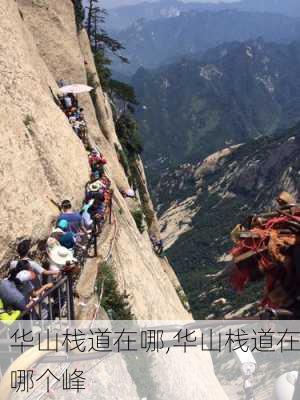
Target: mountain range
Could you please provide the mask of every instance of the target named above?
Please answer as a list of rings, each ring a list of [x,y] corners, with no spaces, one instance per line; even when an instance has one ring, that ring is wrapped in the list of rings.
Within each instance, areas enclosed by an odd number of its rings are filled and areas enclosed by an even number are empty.
[[[135,5],[129,5],[117,7],[109,10],[109,15],[107,19],[108,28],[116,31],[126,29],[138,19],[142,18],[148,21],[161,18],[166,18],[178,16],[182,13],[193,10],[201,12],[206,11],[212,11],[233,10],[276,13],[293,17],[300,17],[300,4],[298,0],[247,0],[230,3],[208,3],[183,2],[176,0],[162,0],[154,2],[145,1]]]
[[[132,79],[140,102],[137,114],[145,144],[144,156],[155,202],[159,212],[162,234],[166,243],[167,253],[185,290],[195,318],[221,317],[228,313],[241,312],[242,307],[258,300],[260,285],[249,287],[240,298],[232,291],[227,280],[222,276],[223,264],[219,262],[232,245],[229,235],[234,226],[244,220],[249,214],[267,209],[272,205],[272,201],[281,190],[288,190],[297,196],[300,192],[300,123],[300,65],[300,41],[288,44],[270,43],[260,38],[255,40],[225,43],[207,51],[196,59],[186,58],[154,70],[139,69]],[[215,303],[215,299],[222,299],[221,303]]]
[[[224,256],[233,245],[230,239],[230,233],[236,224],[244,222],[249,215],[270,209],[276,197],[282,190],[286,190],[298,197],[300,193],[300,123],[293,128],[275,137],[263,137],[249,141],[247,144],[226,148],[210,156],[198,164],[184,164],[175,169],[162,173],[153,193],[159,206],[162,232],[168,247],[167,255],[172,262],[187,294],[195,318],[221,317],[228,313],[238,312],[242,316],[244,306],[260,299],[261,283],[249,286],[241,297],[232,291],[227,278],[223,274],[226,267]],[[217,299],[225,299],[219,304]]]
[[[217,12],[206,11],[202,12],[189,11],[168,19],[164,18],[148,21],[138,20],[125,30],[116,34],[116,38],[123,43],[126,49],[124,54],[130,60],[130,64],[114,63],[114,69],[129,74],[134,73],[139,67],[150,68],[155,68],[174,61],[183,56],[193,57],[201,55],[207,50],[225,42],[236,41],[244,41],[261,37],[268,41],[286,43],[300,38],[300,19],[276,14],[265,14],[261,13],[224,10]]]
[[[208,155],[227,146],[237,144],[262,135],[268,135],[295,124],[299,120],[300,94],[300,43],[296,42],[286,45],[266,42],[261,39],[241,43],[237,42],[227,43],[207,51],[199,60],[183,59],[173,64],[151,71],[141,68],[134,76],[132,81],[141,104],[137,113],[145,145],[144,157],[154,176],[156,169],[173,166],[186,162],[198,162]]]

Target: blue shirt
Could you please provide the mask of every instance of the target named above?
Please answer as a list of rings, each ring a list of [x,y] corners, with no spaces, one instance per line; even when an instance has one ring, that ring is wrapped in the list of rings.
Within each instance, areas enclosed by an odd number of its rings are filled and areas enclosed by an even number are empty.
[[[77,233],[80,229],[82,225],[82,217],[80,213],[76,212],[71,212],[73,213],[61,213],[59,217],[57,222],[59,222],[61,220],[67,220],[69,224],[69,231],[74,232],[72,233]]]

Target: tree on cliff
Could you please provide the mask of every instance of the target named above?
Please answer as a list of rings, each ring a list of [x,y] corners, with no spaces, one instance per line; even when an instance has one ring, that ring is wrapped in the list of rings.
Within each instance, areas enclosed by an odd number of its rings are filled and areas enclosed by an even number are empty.
[[[107,15],[107,11],[99,5],[99,0],[89,0],[88,6],[86,8],[87,11],[86,28],[94,55],[97,70],[103,89],[110,94],[116,92],[125,91],[125,88],[122,82],[114,81],[111,78],[111,60],[110,56],[116,56],[123,62],[128,63],[128,59],[119,53],[125,48],[121,43],[110,36],[103,27]]]
[[[141,139],[139,133],[137,123],[129,113],[123,113],[116,122],[116,130],[121,143],[126,155],[129,160],[135,160],[139,154],[141,154],[143,150]]]
[[[122,111],[123,113],[127,111],[129,106],[129,111],[134,111],[133,105],[134,106],[139,104],[137,100],[134,88],[132,86],[125,83],[117,80],[111,79],[110,81],[110,85],[111,97],[112,97],[120,103],[121,103],[122,107]]]
[[[81,28],[82,30],[84,20],[85,18],[85,13],[83,5],[81,0],[72,0],[74,5],[76,21],[77,30],[80,31]]]
[[[121,43],[110,36],[108,34],[103,28],[107,14],[107,11],[99,6],[99,0],[89,0],[89,4],[87,8],[87,16],[86,27],[89,38],[94,52],[107,50],[109,51],[118,57],[124,62],[128,62],[127,58],[123,57],[119,52],[125,48]]]

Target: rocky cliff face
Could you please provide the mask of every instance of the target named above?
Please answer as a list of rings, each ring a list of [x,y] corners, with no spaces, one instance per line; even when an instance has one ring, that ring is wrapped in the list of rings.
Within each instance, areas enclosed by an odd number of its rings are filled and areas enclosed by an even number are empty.
[[[3,262],[13,253],[17,238],[26,236],[37,240],[48,236],[51,220],[58,214],[49,199],[59,201],[65,198],[72,198],[75,206],[79,206],[83,197],[83,188],[89,177],[87,155],[79,139],[75,136],[64,115],[55,102],[58,88],[56,82],[61,79],[74,83],[86,83],[88,74],[95,74],[95,67],[85,31],[76,32],[73,4],[71,0],[52,1],[48,0],[3,0],[0,5],[1,33],[0,55],[1,131],[0,160],[1,184],[0,201],[1,205],[0,216],[3,228],[0,233],[0,257]],[[93,102],[90,95],[80,95],[79,100],[84,109],[92,142],[99,147],[108,160],[108,174],[112,180],[114,190],[113,225],[106,227],[101,239],[101,259],[89,262],[79,282],[81,296],[87,301],[91,299],[100,262],[110,260],[117,278],[120,291],[126,291],[134,316],[139,319],[173,319],[182,320],[191,318],[178,296],[176,290],[179,284],[168,262],[157,257],[152,250],[148,233],[140,234],[130,212],[130,204],[119,194],[119,189],[129,189],[129,184],[117,156],[115,146],[121,147],[116,134],[109,100],[98,85]],[[204,383],[198,382],[211,394],[202,398],[224,398],[223,393],[217,382],[209,359],[200,352],[194,363],[206,366],[210,379]],[[145,180],[142,180],[144,187],[140,195],[152,210],[152,207]],[[137,398],[136,393],[132,392],[125,398]],[[166,365],[168,370],[171,366],[170,360]],[[189,389],[186,382],[186,394]],[[142,163],[140,167],[143,177]]]
[[[94,105],[89,94],[79,95],[79,101],[83,105],[91,138],[99,147],[109,162],[109,174],[113,181],[115,188],[115,213],[118,226],[118,237],[113,251],[117,253],[115,258],[117,275],[121,286],[130,296],[134,314],[142,319],[155,318],[188,318],[188,314],[184,310],[171,284],[163,272],[159,261],[153,254],[147,235],[142,237],[136,228],[135,223],[124,200],[120,194],[118,188],[128,189],[129,187],[125,174],[118,160],[115,148],[115,144],[121,147],[115,132],[110,106],[99,85],[96,92],[96,108]],[[56,2],[45,2],[38,6],[30,0],[20,0],[19,5],[25,21],[28,25],[35,40],[39,53],[56,81],[63,79],[73,83],[78,82],[87,84],[87,71],[95,74],[95,68],[86,34],[83,30],[78,41],[73,13],[73,6],[71,1],[65,1],[60,4]],[[61,144],[62,152],[67,157],[73,149],[69,146]],[[165,301],[165,296],[169,289],[170,295],[165,307],[161,307],[160,301]],[[161,285],[155,283],[155,275],[160,276]],[[72,184],[70,177],[65,178]],[[69,136],[73,135],[69,127]],[[148,279],[143,276],[144,272]],[[80,201],[82,196],[80,192]]]
[[[200,318],[211,316],[223,316],[228,312],[235,311],[249,303],[259,300],[257,291],[250,287],[241,297],[231,291],[226,280],[217,278],[225,265],[219,262],[226,260],[225,254],[232,246],[230,232],[236,224],[244,222],[249,215],[263,211],[275,206],[274,199],[283,190],[290,192],[297,198],[299,194],[299,162],[300,130],[299,125],[278,137],[269,137],[257,139],[247,144],[234,146],[215,153],[196,165],[184,165],[172,172],[163,176],[156,189],[158,203],[160,203],[160,218],[163,236],[169,245],[168,255],[178,274],[189,299],[194,316]],[[215,301],[220,298],[227,299],[216,306]]]

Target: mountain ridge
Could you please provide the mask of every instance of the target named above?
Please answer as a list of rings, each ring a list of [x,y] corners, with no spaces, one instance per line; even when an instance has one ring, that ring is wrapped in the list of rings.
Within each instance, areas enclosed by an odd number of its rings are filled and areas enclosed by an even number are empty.
[[[279,2],[275,0],[264,1],[258,0],[247,0],[230,3],[223,3],[225,2],[216,3],[200,2],[202,3],[192,2],[184,2],[176,0],[163,0],[156,2],[149,2],[145,1],[135,5],[120,6],[109,10],[108,25],[112,30],[120,30],[126,28],[130,25],[137,19],[142,18],[146,20],[155,19],[162,17],[167,18],[171,16],[178,15],[182,12],[194,10],[199,12],[206,11],[213,11],[215,12],[227,9],[232,10],[266,12],[272,12],[292,17],[296,16],[300,17],[300,4],[295,0],[287,0],[283,2]]]
[[[227,266],[223,262],[224,256],[232,246],[230,233],[236,224],[246,221],[249,215],[268,210],[276,205],[274,200],[283,189],[298,197],[300,193],[300,122],[296,126],[275,137],[266,137],[255,139],[245,144],[232,148],[228,148],[210,156],[198,164],[186,164],[163,174],[155,188],[156,201],[159,206],[162,233],[169,246],[167,253],[171,261],[188,297],[195,318],[222,317],[229,312],[234,313],[244,306],[258,300],[256,290],[260,290],[260,286],[250,287],[240,296],[232,291],[228,279],[222,277],[222,271]],[[213,306],[214,301],[219,298],[225,298],[227,302],[219,307]]]
[[[238,41],[242,42],[260,37],[267,41],[282,43],[287,43],[300,38],[300,19],[274,14],[267,14],[234,10],[223,10],[225,11],[213,12],[205,11],[200,13],[192,11],[166,19],[158,19],[150,21],[137,20],[127,29],[115,35],[117,39],[121,40],[125,47],[124,55],[130,59],[130,64],[123,64],[119,62],[114,62],[113,67],[117,71],[131,75],[140,67],[152,69],[184,56],[191,57],[200,54],[225,42]]]
[[[238,42],[228,43],[207,51],[199,60],[191,59],[184,59],[176,63],[152,71],[140,69],[132,79],[141,105],[137,114],[145,144],[144,158],[149,167],[159,169],[185,162],[198,162],[208,155],[219,149],[242,142],[257,136],[275,133],[279,129],[287,128],[297,122],[300,98],[298,70],[300,66],[300,43],[296,42],[286,45],[265,42],[262,38],[242,43]]]

